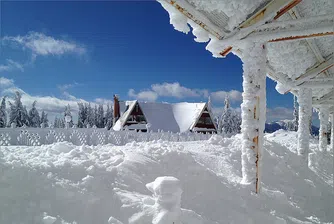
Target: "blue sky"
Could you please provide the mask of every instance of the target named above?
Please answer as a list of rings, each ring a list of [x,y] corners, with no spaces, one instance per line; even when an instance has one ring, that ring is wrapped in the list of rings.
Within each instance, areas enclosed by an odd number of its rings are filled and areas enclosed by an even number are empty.
[[[242,64],[239,58],[231,54],[226,59],[215,59],[205,48],[206,44],[196,43],[192,34],[185,34],[175,31],[169,21],[168,13],[156,1],[73,1],[69,2],[31,1],[1,1],[1,47],[0,60],[1,94],[5,95],[18,88],[27,95],[24,99],[28,105],[36,98],[40,108],[46,109],[51,115],[59,113],[63,104],[71,103],[75,105],[78,100],[97,103],[108,102],[116,92],[123,100],[132,99],[173,102],[184,101],[207,101],[209,94],[215,107],[222,107],[225,96],[229,95],[232,102],[232,106],[236,108],[240,107],[242,87]],[[292,94],[281,95],[275,91],[275,83],[267,79],[267,100],[269,120],[292,118]]]

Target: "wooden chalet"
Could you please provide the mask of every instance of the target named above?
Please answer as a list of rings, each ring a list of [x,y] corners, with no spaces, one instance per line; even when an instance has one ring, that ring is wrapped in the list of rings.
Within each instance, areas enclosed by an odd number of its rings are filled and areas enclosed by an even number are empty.
[[[181,133],[189,131],[193,132],[208,133],[217,133],[217,129],[213,121],[213,117],[208,107],[207,103],[187,103],[185,102],[172,104],[166,103],[140,102],[136,100],[132,101],[119,102],[116,98],[114,107],[120,109],[114,113],[117,120],[112,128],[117,131],[126,129],[131,130],[135,130],[144,132],[151,131],[157,132],[158,131]]]

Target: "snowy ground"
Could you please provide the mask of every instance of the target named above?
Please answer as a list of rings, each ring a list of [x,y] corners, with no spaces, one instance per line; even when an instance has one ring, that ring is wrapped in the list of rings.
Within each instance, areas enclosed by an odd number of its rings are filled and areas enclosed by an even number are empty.
[[[241,137],[237,136],[227,139],[222,139],[218,136],[207,141],[177,143],[157,141],[146,143],[131,143],[124,146],[75,146],[69,143],[60,143],[42,146],[1,146],[0,157],[0,223],[7,224],[35,224],[70,223],[89,224],[96,223],[127,224],[131,219],[133,223],[150,224],[148,220],[135,222],[136,218],[154,204],[151,192],[144,186],[160,176],[173,176],[180,179],[183,191],[181,205],[182,209],[181,219],[183,224],[207,224],[220,223],[242,224],[331,223],[334,219],[333,206],[333,153],[314,153],[310,155],[310,170],[305,166],[296,154],[296,133],[281,131],[265,135],[265,148],[263,158],[263,166],[262,191],[260,195],[251,194],[248,186],[240,185],[241,175]],[[317,140],[312,140],[310,148],[313,150],[317,148]]]

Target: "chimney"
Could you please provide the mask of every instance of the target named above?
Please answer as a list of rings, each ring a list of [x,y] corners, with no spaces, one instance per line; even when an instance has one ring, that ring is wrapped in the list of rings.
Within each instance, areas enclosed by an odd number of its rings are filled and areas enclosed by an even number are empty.
[[[114,117],[113,122],[115,125],[116,121],[120,118],[120,109],[119,100],[117,95],[114,95]]]

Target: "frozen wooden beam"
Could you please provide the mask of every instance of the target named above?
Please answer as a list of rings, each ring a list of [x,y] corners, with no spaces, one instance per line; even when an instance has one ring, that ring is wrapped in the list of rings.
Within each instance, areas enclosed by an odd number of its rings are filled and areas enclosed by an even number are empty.
[[[306,39],[306,41],[310,48],[312,50],[316,57],[319,63],[321,63],[325,60],[316,44],[315,44],[314,40],[310,39]],[[302,18],[297,8],[294,8],[290,10],[289,13],[292,19],[298,19]],[[323,72],[328,76],[329,75],[328,71]]]
[[[332,90],[320,98],[318,99],[313,100],[313,104],[321,104],[332,98],[334,98],[334,89]]]
[[[332,56],[325,61],[307,70],[307,71],[305,74],[301,75],[295,79],[295,85],[299,85],[305,81],[306,80],[311,79],[315,77],[319,74],[329,69],[330,68],[334,65],[334,61]]]
[[[221,31],[223,30],[221,29],[215,25],[204,15],[197,10],[191,5],[187,2],[185,1],[169,0],[165,0],[166,2],[170,4],[174,7],[180,12],[195,23],[200,26],[209,33],[219,39],[222,39],[225,34],[226,33]]]
[[[332,88],[334,85],[334,81],[309,81],[305,82],[297,86],[295,89],[297,89],[301,87],[306,88],[318,89],[321,88]]]
[[[299,40],[311,38],[322,37],[326,36],[330,36],[334,35],[334,32],[330,31],[326,32],[320,31],[317,30],[319,29],[310,29],[313,30],[311,34],[307,34],[303,35],[293,34],[291,36],[291,33],[287,31],[284,32],[286,33],[279,33],[283,35],[282,36],[286,35],[286,37],[272,37],[268,42],[277,42],[293,40]],[[324,29],[329,30],[331,26],[326,26],[328,27],[324,27]],[[278,36],[280,35],[275,34]]]
[[[256,12],[254,12],[252,16],[238,26],[239,29],[246,28],[255,24],[264,24],[268,22],[270,20],[275,20],[279,18],[288,11],[302,1],[300,0],[273,0],[267,4],[262,8]],[[223,52],[219,53],[224,57],[232,51],[232,46],[228,46]],[[275,15],[273,19],[272,15]]]
[[[271,1],[263,7],[256,12],[254,12],[252,16],[245,21],[239,25],[239,28],[245,28],[253,25],[259,23],[264,23],[271,19],[272,19],[273,14],[275,20],[282,16],[284,14],[290,9],[299,3],[302,0],[275,0]]]

